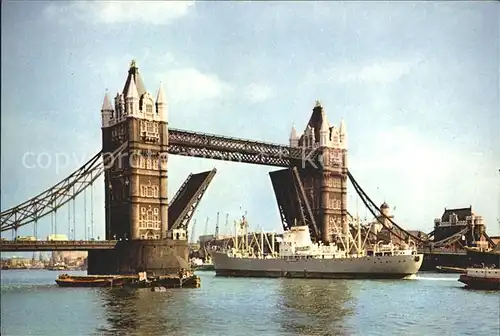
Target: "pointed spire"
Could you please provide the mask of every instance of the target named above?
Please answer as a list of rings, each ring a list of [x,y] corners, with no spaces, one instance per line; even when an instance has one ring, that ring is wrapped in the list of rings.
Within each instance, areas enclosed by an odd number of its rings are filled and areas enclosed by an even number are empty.
[[[163,121],[167,122],[168,120],[166,99],[165,96],[162,82],[160,82],[160,85],[157,93],[156,104],[156,113],[160,120]]]
[[[290,136],[290,139],[296,139],[297,137],[297,132],[295,126],[295,125],[293,122]]]
[[[137,87],[134,80],[131,80],[129,85],[128,90],[126,97],[126,98],[139,99],[139,95],[138,92]]]
[[[347,149],[348,143],[347,131],[346,128],[344,120],[342,118],[340,125],[339,133],[340,141],[343,147]]]
[[[123,96],[124,94],[126,97],[128,93],[131,85],[131,82],[134,82],[139,97],[141,97],[146,91],[144,84],[135,60],[132,60],[128,71],[128,75],[126,80],[125,85],[122,91]]]
[[[108,95],[108,91],[106,90],[101,110],[102,124],[102,128],[105,128],[111,126],[114,122],[113,118],[114,110],[110,102]]]
[[[341,136],[344,135],[348,134],[347,133],[345,124],[344,119],[341,119],[340,127],[339,132]]]
[[[320,147],[328,146],[329,144],[330,132],[330,128],[328,120],[325,113],[324,109],[321,109],[321,126],[319,132],[319,143]]]
[[[157,95],[156,103],[166,103],[165,98],[163,87],[163,85],[161,81],[160,84]]]
[[[325,110],[322,110],[321,117],[322,117],[322,121],[321,125],[320,132],[329,132],[330,126],[328,120],[324,111]]]
[[[108,96],[108,90],[106,89],[104,98],[103,103],[101,110],[102,111],[112,111],[114,110]]]
[[[290,134],[289,143],[290,147],[298,147],[299,139],[298,135],[297,137],[297,132],[294,124],[292,124],[292,129]]]

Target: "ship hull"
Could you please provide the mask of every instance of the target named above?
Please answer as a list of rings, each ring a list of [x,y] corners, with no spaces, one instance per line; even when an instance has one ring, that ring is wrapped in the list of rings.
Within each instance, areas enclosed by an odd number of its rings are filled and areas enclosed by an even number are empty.
[[[121,283],[117,283],[113,284],[110,280],[96,281],[91,280],[87,281],[82,281],[62,280],[58,280],[60,279],[54,281],[61,287],[108,287],[119,286],[123,285]]]
[[[496,252],[485,252],[468,249],[469,250],[458,252],[424,252],[424,261],[421,270],[424,271],[435,271],[438,265],[439,266],[462,268],[472,267],[476,265],[484,265],[500,267],[500,253]]]
[[[461,275],[458,281],[464,284],[469,288],[473,289],[490,290],[500,290],[500,278],[482,278],[474,277],[466,275]]]
[[[273,277],[306,278],[345,279],[401,279],[417,273],[421,266],[423,261],[423,255],[349,258],[337,259],[268,259],[246,258],[233,258],[222,252],[212,252],[212,258],[215,269],[216,275],[220,276],[249,277]]]

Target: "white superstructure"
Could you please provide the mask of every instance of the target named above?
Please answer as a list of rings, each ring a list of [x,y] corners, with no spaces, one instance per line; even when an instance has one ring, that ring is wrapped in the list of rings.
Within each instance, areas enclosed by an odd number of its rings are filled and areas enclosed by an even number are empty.
[[[500,269],[494,268],[467,268],[466,270],[466,274],[468,277],[475,278],[496,279],[500,281]]]

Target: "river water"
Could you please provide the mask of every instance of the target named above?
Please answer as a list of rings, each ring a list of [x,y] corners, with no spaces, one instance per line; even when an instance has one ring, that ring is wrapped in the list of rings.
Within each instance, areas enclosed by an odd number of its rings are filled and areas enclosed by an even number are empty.
[[[496,292],[466,290],[457,280],[459,275],[427,273],[419,273],[413,280],[348,280],[259,279],[215,277],[213,272],[199,272],[203,287],[196,289],[173,289],[166,292],[152,292],[146,289],[82,288],[59,288],[54,281],[60,272],[41,270],[9,270],[1,272],[1,335],[49,335],[53,336],[88,335],[340,335],[500,335],[500,294]],[[71,272],[71,274],[85,274],[85,272]]]

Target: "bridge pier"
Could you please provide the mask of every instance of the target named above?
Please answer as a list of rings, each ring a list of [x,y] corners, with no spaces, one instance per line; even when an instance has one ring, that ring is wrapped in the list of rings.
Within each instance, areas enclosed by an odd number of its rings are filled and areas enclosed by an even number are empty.
[[[163,240],[138,240],[122,241],[118,242],[115,249],[111,250],[90,250],[88,256],[88,275],[135,275],[139,272],[145,271],[157,275],[175,274],[182,268],[189,268],[187,262],[189,253],[187,240],[161,239]]]

